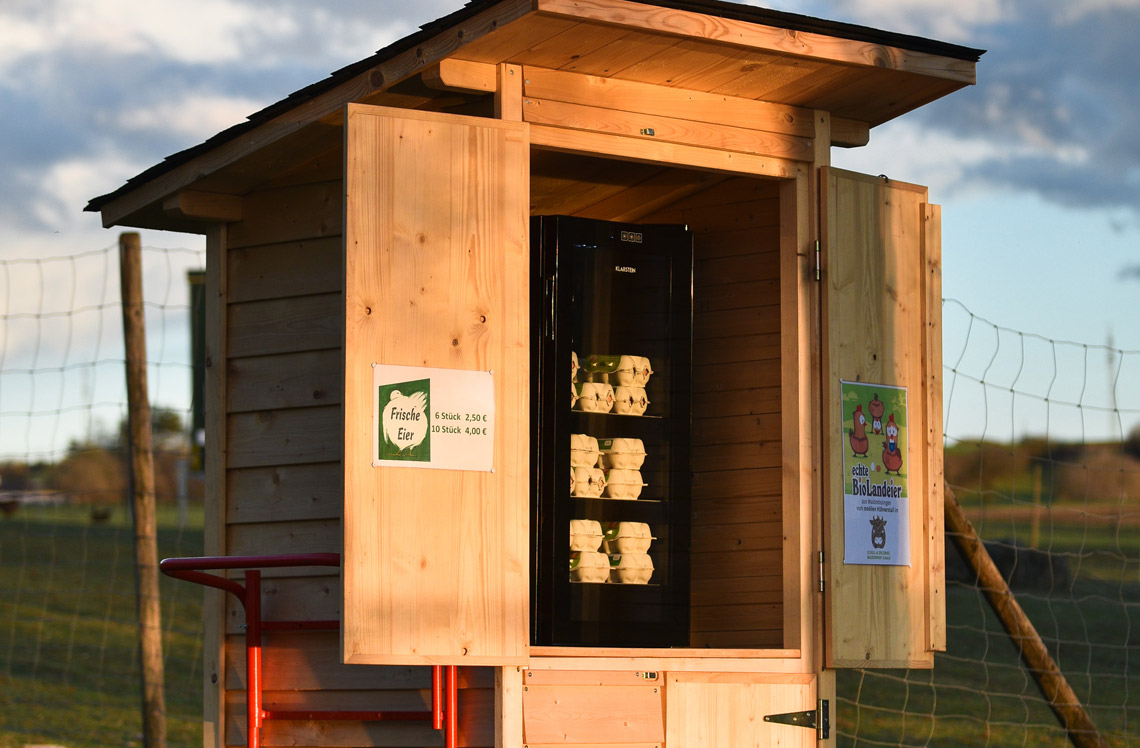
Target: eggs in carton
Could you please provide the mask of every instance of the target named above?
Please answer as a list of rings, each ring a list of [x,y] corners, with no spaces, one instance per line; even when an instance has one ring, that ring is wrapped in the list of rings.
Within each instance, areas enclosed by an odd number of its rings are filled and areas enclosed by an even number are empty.
[[[644,387],[619,386],[614,389],[614,412],[623,415],[644,415],[649,404]]]
[[[586,551],[597,552],[603,541],[603,535],[601,523],[595,520],[574,519],[570,521],[570,551]]]
[[[573,493],[574,497],[589,498],[600,498],[606,487],[606,480],[603,471],[595,467],[572,467],[574,480]]]
[[[593,467],[598,465],[599,445],[597,438],[584,434],[571,434],[570,455],[571,467]]]
[[[605,552],[609,554],[646,553],[649,549],[654,539],[649,525],[643,522],[622,521],[605,523],[603,530],[603,542]]]
[[[637,499],[640,495],[645,484],[639,470],[611,469],[605,475],[605,491],[607,497],[617,499]]]
[[[612,573],[609,558],[606,554],[594,551],[571,551],[569,562],[570,579],[573,581],[595,583],[604,583],[609,579]]]
[[[586,383],[574,383],[575,399],[572,406],[584,412],[599,413],[608,413],[614,408],[614,391],[612,386],[606,383],[584,382]]]
[[[643,440],[636,438],[611,438],[598,440],[598,446],[602,465],[609,469],[613,468],[639,470],[643,465],[646,457],[646,453]]]
[[[652,576],[654,569],[652,560],[647,553],[626,553],[616,556],[609,556],[610,572],[610,582],[622,584],[648,584]]]

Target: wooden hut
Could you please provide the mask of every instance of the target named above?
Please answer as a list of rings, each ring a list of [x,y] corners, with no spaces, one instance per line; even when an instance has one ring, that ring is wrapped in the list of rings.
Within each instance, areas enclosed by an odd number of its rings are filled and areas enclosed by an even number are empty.
[[[264,655],[266,707],[287,711],[422,709],[433,665],[459,665],[459,744],[473,746],[571,745],[696,746],[828,744],[822,710],[833,707],[836,667],[930,667],[945,641],[941,449],[940,213],[922,187],[830,168],[831,148],[864,146],[873,128],[974,82],[980,50],[716,0],[473,0],[460,10],[166,160],[89,204],[107,225],[199,233],[207,237],[206,553],[217,556],[315,552],[341,554],[341,567],[267,570],[260,602],[265,619],[338,619],[341,630],[267,632]],[[618,222],[688,225],[693,239],[688,632],[677,647],[563,646],[540,641],[532,632],[532,432],[531,216],[556,214]],[[484,373],[494,426],[489,469],[432,470],[376,465],[375,364]],[[882,423],[855,424],[844,404],[862,382],[905,393],[908,511],[901,514],[906,557],[864,564],[850,527],[859,439]],[[206,599],[205,745],[247,744],[242,607],[212,591]],[[263,725],[264,746],[429,746],[443,740],[431,724],[286,719]],[[885,467],[872,453],[871,484]]]

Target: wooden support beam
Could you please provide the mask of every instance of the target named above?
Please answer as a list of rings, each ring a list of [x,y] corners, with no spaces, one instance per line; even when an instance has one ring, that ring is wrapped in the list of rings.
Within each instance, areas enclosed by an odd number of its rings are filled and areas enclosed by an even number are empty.
[[[815,136],[811,110],[755,100],[624,80],[572,73],[524,65],[524,97],[553,100],[616,110],[666,116],[687,120],[810,138]]]
[[[731,152],[665,142],[535,124],[531,128],[531,145],[556,151],[584,153],[640,162],[686,166],[714,171],[786,178],[793,177],[807,167],[802,163],[786,159]]]
[[[446,58],[427,68],[421,76],[425,85],[432,89],[465,93],[491,93],[498,89],[497,69],[495,65],[451,58]]]
[[[163,204],[164,212],[169,215],[196,220],[221,223],[230,223],[242,220],[242,198],[232,195],[189,190],[183,190],[166,198]]]
[[[697,146],[706,148],[769,156],[799,161],[809,161],[813,153],[813,142],[809,139],[762,131],[654,115],[532,98],[525,98],[523,102],[523,119],[528,122],[588,131],[614,134],[633,138]]]
[[[855,120],[836,117],[832,117],[830,141],[832,146],[847,147],[860,147],[868,144],[870,137],[870,127],[868,123]]]

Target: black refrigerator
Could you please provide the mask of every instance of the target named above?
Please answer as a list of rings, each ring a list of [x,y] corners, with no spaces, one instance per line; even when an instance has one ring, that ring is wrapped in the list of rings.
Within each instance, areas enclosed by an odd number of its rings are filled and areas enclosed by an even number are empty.
[[[561,216],[532,218],[532,428],[535,451],[532,457],[532,643],[538,646],[645,647],[688,646],[689,639],[690,450],[692,346],[692,236],[685,226],[627,224]]]

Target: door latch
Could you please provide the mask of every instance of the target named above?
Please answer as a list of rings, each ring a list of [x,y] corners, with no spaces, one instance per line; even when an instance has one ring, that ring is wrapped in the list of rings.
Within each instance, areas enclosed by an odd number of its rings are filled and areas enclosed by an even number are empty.
[[[802,727],[816,730],[818,739],[823,740],[829,739],[830,735],[829,712],[829,700],[819,700],[816,710],[767,715],[762,718],[766,722]]]

